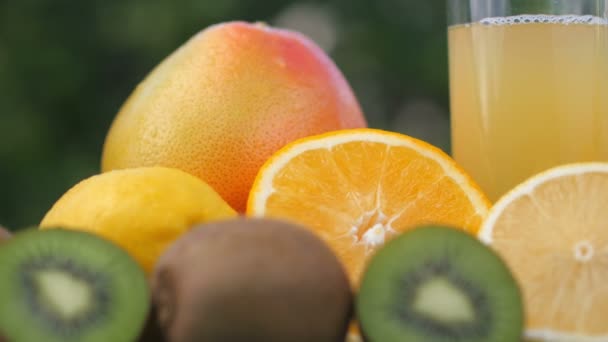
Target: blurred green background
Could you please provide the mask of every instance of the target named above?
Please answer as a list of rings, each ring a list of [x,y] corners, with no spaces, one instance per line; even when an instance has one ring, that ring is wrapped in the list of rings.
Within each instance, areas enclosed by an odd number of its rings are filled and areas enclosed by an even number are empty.
[[[445,0],[401,0],[265,1],[209,0],[165,1],[146,0],[126,1],[94,0],[3,0],[0,6],[0,223],[13,229],[38,224],[44,214],[63,193],[78,181],[99,172],[101,151],[105,135],[120,106],[136,85],[154,66],[195,33],[214,23],[233,20],[259,21],[303,32],[317,42],[334,60],[354,89],[371,127],[390,129],[421,138],[449,151],[448,81]]]

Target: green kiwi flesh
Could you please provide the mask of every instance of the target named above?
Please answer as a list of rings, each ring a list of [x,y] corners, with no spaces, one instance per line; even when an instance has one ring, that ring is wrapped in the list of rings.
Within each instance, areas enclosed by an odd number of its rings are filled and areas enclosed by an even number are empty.
[[[146,278],[142,270],[127,253],[112,243],[89,233],[71,230],[56,229],[44,230],[29,229],[14,235],[0,249],[0,330],[7,340],[13,342],[76,342],[130,342],[136,340],[147,316],[150,296]]]
[[[364,274],[357,300],[357,313],[363,333],[367,341],[378,342],[408,341],[423,342],[504,342],[519,341],[522,335],[524,314],[520,289],[510,271],[497,254],[467,233],[450,227],[424,226],[406,232],[389,242],[373,256]]]

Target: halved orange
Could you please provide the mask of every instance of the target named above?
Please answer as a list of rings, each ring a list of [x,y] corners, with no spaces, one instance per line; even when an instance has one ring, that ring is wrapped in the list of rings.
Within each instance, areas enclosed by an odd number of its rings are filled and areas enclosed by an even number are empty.
[[[370,255],[386,241],[400,232],[420,224],[435,223],[459,227],[473,234],[477,232],[489,208],[489,202],[469,176],[447,155],[439,149],[423,141],[398,133],[366,128],[336,131],[298,140],[286,146],[273,155],[261,169],[256,178],[248,200],[248,214],[290,220],[307,226],[327,242],[345,265],[353,285],[358,286],[361,273]]]
[[[504,258],[522,287],[526,308],[527,337],[535,340],[550,341],[608,341],[608,285],[608,163],[584,163],[559,166],[532,177],[503,196],[491,210],[479,233],[480,239],[489,244]]]

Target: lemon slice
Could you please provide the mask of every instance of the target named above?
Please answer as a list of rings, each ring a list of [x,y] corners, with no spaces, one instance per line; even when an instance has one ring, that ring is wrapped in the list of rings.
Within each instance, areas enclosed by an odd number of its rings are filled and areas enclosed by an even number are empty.
[[[479,238],[496,249],[505,260],[522,286],[526,305],[526,337],[534,340],[547,341],[608,341],[608,229],[608,163],[584,163],[564,165],[548,170],[529,179],[512,190],[500,199],[491,210],[479,232]]]

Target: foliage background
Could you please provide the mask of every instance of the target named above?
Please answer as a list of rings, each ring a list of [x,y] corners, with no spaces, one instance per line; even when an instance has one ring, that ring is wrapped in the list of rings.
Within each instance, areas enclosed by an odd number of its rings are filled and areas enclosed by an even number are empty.
[[[0,223],[14,229],[37,224],[56,199],[78,181],[99,172],[101,151],[105,135],[119,107],[139,81],[159,62],[190,37],[208,25],[229,20],[264,21],[270,24],[298,30],[308,35],[325,49],[349,80],[372,127],[389,129],[419,137],[449,151],[448,81],[445,0],[344,0],[322,1],[178,0],[174,1],[142,0],[122,1],[106,0],[1,0],[0,5]]]

